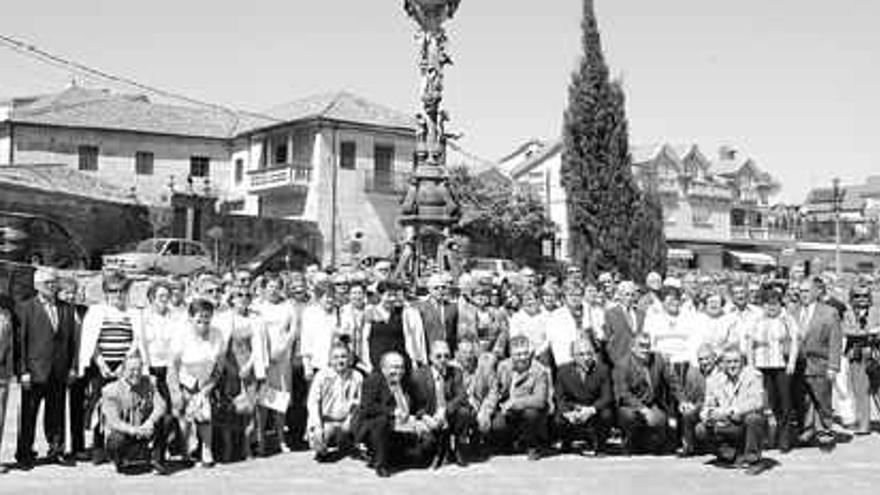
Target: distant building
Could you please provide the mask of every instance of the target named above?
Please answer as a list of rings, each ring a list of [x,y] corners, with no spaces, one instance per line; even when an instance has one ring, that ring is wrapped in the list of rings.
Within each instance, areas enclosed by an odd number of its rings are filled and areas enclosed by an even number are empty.
[[[396,223],[400,197],[404,192],[412,169],[415,140],[413,118],[344,91],[297,100],[259,114],[239,113],[218,108],[190,107],[160,104],[140,95],[127,95],[73,86],[57,94],[0,100],[0,164],[19,166],[50,163],[64,165],[96,177],[129,193],[133,200],[149,206],[168,205],[173,191],[215,197],[220,212],[271,218],[316,221],[322,233],[324,262],[344,262],[349,238],[356,232],[364,232],[361,255],[389,255],[399,234]]]
[[[837,200],[841,222],[841,240],[845,243],[880,243],[880,176],[871,176],[862,184],[843,185],[839,187]],[[803,239],[818,242],[833,242],[835,238],[836,222],[835,195],[832,187],[814,189],[809,192],[801,209],[803,227]]]
[[[794,239],[793,230],[779,228],[771,220],[770,198],[778,189],[776,182],[751,159],[743,159],[729,147],[722,147],[717,158],[708,156],[695,144],[676,145],[664,144],[631,147],[634,178],[641,189],[655,191],[661,200],[664,210],[664,229],[668,244],[670,261],[679,264],[706,269],[743,265],[776,265],[776,258],[767,254],[768,248]],[[556,243],[556,258],[568,262],[568,220],[567,199],[560,178],[562,147],[561,141],[543,143],[532,139],[504,158],[498,167],[507,171],[515,182],[528,189],[544,202],[550,217],[559,227]]]

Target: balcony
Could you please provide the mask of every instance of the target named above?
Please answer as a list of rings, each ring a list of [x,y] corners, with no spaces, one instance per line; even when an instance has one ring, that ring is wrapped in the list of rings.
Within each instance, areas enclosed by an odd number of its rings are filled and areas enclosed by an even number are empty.
[[[375,170],[364,170],[364,191],[367,193],[393,195],[403,195],[406,193],[411,175],[412,174],[408,172]]]
[[[731,238],[734,240],[748,240],[771,241],[792,241],[796,239],[796,235],[794,231],[763,227],[731,226]]]
[[[266,193],[281,189],[296,187],[307,187],[311,181],[312,173],[312,167],[306,162],[275,165],[269,168],[254,170],[248,172],[248,188],[250,193]]]
[[[678,182],[675,178],[661,177],[657,179],[657,194],[663,195],[678,196],[680,192],[680,186]]]
[[[687,193],[689,197],[708,199],[712,200],[731,201],[733,197],[732,191],[728,188],[715,184],[694,182],[689,185]]]

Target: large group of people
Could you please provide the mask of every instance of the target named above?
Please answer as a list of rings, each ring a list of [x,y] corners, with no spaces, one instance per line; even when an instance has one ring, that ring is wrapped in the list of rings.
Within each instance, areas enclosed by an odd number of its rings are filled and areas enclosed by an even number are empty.
[[[523,453],[532,461],[556,451],[590,456],[647,454],[690,456],[714,452],[720,462],[759,473],[763,451],[815,445],[829,453],[846,427],[855,435],[871,433],[872,408],[878,405],[880,311],[872,302],[872,280],[855,280],[846,298],[835,291],[835,281],[794,271],[787,280],[707,276],[692,272],[665,278],[652,272],[642,284],[602,273],[594,281],[575,266],[555,278],[524,269],[516,281],[501,285],[466,273],[457,278],[439,272],[426,279],[426,292],[392,279],[388,262],[367,270],[329,273],[312,266],[303,272],[252,274],[247,271],[150,279],[143,305],[131,304],[131,279],[118,271],[103,274],[104,302],[83,306],[74,281],[42,268],[34,277],[35,297],[0,307],[0,440],[10,384],[17,377],[22,389],[15,467],[33,469],[37,412],[42,404],[48,461],[70,467],[78,462],[113,463],[119,471],[145,468],[168,475],[170,462],[206,467],[294,450],[312,450],[317,463],[352,456],[363,460],[382,478],[404,466],[439,468],[447,463],[465,465],[501,453]],[[845,389],[851,415],[840,411],[839,390]]]

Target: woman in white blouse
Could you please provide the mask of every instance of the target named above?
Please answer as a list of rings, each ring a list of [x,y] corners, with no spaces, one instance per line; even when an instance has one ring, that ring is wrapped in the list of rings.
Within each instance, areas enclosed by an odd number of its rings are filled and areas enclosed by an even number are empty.
[[[762,291],[763,307],[764,311],[750,330],[746,332],[744,348],[749,363],[762,373],[768,400],[777,422],[779,435],[778,444],[781,451],[786,452],[792,448],[792,437],[794,433],[795,415],[791,392],[791,380],[795,370],[799,344],[797,323],[783,308],[784,294],[780,288],[766,288]]]

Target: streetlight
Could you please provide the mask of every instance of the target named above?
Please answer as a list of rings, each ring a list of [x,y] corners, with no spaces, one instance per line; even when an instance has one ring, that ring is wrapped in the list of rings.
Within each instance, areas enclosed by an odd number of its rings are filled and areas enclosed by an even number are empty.
[[[840,178],[834,178],[832,182],[833,184],[833,200],[835,220],[835,260],[836,274],[839,278],[842,272],[841,259],[841,216],[840,212],[841,208],[842,192],[840,188]]]
[[[437,257],[444,250],[438,249],[450,235],[449,228],[460,219],[460,207],[447,188],[448,178],[446,167],[446,143],[448,136],[445,130],[449,115],[441,107],[443,88],[443,74],[445,66],[450,64],[451,60],[446,49],[447,37],[442,24],[452,18],[457,10],[461,0],[404,0],[404,11],[420,26],[418,35],[420,50],[419,68],[422,77],[421,86],[421,99],[422,107],[416,117],[416,146],[413,175],[404,200],[399,221],[407,234],[395,274],[418,281],[423,258],[428,259]]]

